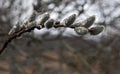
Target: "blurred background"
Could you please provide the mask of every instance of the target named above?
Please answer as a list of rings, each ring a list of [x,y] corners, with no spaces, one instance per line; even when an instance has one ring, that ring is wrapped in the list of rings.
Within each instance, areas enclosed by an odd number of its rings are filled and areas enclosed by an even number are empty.
[[[29,33],[25,33],[20,39],[15,39],[7,46],[6,50],[2,56],[0,56],[0,74],[120,74],[120,20],[120,0],[0,0],[0,48],[8,37],[8,33],[9,31],[12,27],[18,21],[24,22],[32,13],[33,10],[36,10],[39,14],[38,16],[45,12],[49,12],[52,18],[58,21],[62,20],[63,18],[69,14],[73,13],[77,14],[77,18],[76,21],[82,21],[90,16],[95,15],[96,19],[94,25],[105,25],[106,27],[104,31],[100,34],[95,36],[88,35],[82,36],[78,36],[72,29],[68,28],[51,29],[49,30],[45,29],[39,30],[35,29],[35,30]]]

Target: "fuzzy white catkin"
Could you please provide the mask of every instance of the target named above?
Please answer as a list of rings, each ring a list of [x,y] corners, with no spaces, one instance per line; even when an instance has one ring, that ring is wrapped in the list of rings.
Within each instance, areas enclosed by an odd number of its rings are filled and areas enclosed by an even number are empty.
[[[92,24],[93,26],[93,24],[95,20],[95,16],[93,16],[95,15],[91,16],[84,21],[82,22],[84,27],[87,28],[89,28]]]
[[[73,14],[64,19],[62,23],[66,26],[68,27],[73,24],[76,18],[76,14]]]
[[[80,35],[84,35],[88,33],[88,29],[84,27],[75,27],[75,29],[74,29],[76,33]]]
[[[29,19],[28,18],[28,22],[31,22],[35,20],[37,12],[33,11],[33,12]]]
[[[75,23],[72,25],[70,26],[78,27],[83,26],[81,22],[77,22],[79,23]]]
[[[14,33],[20,29],[20,23],[18,21],[17,24],[12,27],[8,33],[8,35],[10,35]]]
[[[34,21],[35,22],[31,22],[27,24],[26,28],[31,28],[36,26],[36,22]]]
[[[50,14],[47,12],[43,14],[42,14],[38,21],[38,25],[44,25],[45,22],[50,18]]]
[[[48,19],[44,25],[48,30],[50,28],[53,27],[54,23],[54,20],[53,19],[49,19],[49,21]]]
[[[97,35],[103,31],[105,27],[102,25],[98,25],[98,26],[90,28],[89,31],[91,35]]]

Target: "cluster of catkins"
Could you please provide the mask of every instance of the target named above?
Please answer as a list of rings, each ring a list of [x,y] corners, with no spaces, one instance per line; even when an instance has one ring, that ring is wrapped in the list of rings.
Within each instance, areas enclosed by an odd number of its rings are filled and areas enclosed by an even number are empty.
[[[9,35],[13,34],[21,29],[38,28],[37,29],[45,28],[49,29],[53,27],[55,28],[64,27],[68,27],[74,29],[74,30],[77,34],[82,35],[88,34],[88,33],[92,35],[96,35],[102,32],[104,28],[104,26],[102,25],[98,25],[94,27],[92,27],[90,26],[94,23],[95,19],[95,16],[91,16],[82,22],[77,22],[77,23],[75,22],[76,18],[76,14],[72,14],[64,19],[63,20],[62,22],[58,21],[53,20],[55,19],[50,18],[50,14],[47,12],[43,13],[37,22],[36,20],[35,22],[36,16],[36,12],[33,12],[33,13],[29,19],[27,20],[29,21],[27,21],[21,25],[19,22],[15,25],[14,25],[12,29],[10,30]]]

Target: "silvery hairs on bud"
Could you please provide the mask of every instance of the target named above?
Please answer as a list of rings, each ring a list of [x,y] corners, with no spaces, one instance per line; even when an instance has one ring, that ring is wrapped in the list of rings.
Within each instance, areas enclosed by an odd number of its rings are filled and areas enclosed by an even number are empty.
[[[93,24],[95,20],[95,16],[93,16],[95,15],[91,16],[84,21],[82,22],[84,27],[87,28],[89,28],[92,24],[93,26]]]
[[[80,22],[76,23],[74,23],[74,24],[70,26],[72,27],[78,27],[82,26],[82,23]]]
[[[54,23],[54,20],[52,19],[50,19],[46,21],[44,25],[47,29],[48,29],[52,27],[53,27]]]
[[[88,29],[84,27],[75,27],[75,29],[74,29],[76,33],[80,35],[84,35],[88,33]]]
[[[32,28],[36,26],[36,22],[34,21],[29,23],[26,25],[27,30],[28,28]]]
[[[35,11],[33,11],[32,14],[28,20],[28,22],[31,22],[35,20],[37,12]]]
[[[17,22],[10,30],[8,34],[9,35],[13,34],[14,33],[19,30],[20,30],[20,22]]]
[[[92,35],[96,35],[100,33],[104,30],[105,27],[102,25],[98,25],[89,29],[89,33]]]
[[[73,24],[76,18],[76,14],[73,14],[64,19],[62,23],[67,27],[68,27]]]
[[[49,13],[47,12],[43,14],[42,14],[38,22],[38,25],[44,25],[44,24],[50,17]]]

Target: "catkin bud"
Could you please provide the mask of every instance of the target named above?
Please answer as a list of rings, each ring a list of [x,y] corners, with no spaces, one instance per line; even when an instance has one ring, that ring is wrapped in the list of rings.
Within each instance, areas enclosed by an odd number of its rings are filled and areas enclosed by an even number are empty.
[[[20,30],[20,23],[18,21],[17,24],[12,27],[9,32],[8,35],[10,35],[14,33],[19,30]]]
[[[54,20],[53,19],[49,19],[49,21],[48,19],[44,25],[48,30],[50,28],[53,27],[54,23]]]
[[[84,21],[83,22],[84,26],[83,24],[83,27],[88,28],[93,24],[95,20],[95,16],[92,16],[88,18]]]
[[[75,27],[75,29],[73,30],[75,30],[77,34],[82,35],[84,35],[88,33],[88,29],[84,27]]]
[[[36,16],[36,14],[37,14],[34,10],[28,21],[29,22],[31,22],[35,20]]]
[[[30,28],[28,29],[36,27],[36,22],[34,21],[35,22],[28,23],[26,27],[27,29]]]
[[[82,23],[80,22],[76,23],[75,23],[69,27],[73,27],[73,28],[82,26]]]
[[[63,24],[68,27],[71,25],[72,25],[76,18],[76,14],[73,14],[63,20]]]
[[[14,34],[16,30],[16,26],[13,26],[12,29],[11,28],[8,34],[9,35],[13,34],[13,32]]]
[[[98,25],[98,26],[90,28],[89,31],[90,34],[92,35],[96,35],[100,33],[104,30],[104,26],[102,25]]]
[[[38,23],[40,25],[44,25],[44,24],[50,17],[49,13],[47,12],[43,14],[40,19]]]

